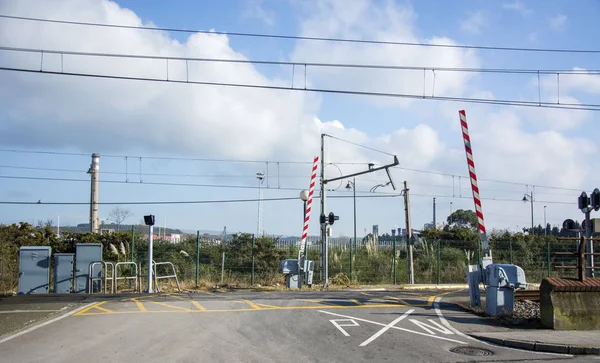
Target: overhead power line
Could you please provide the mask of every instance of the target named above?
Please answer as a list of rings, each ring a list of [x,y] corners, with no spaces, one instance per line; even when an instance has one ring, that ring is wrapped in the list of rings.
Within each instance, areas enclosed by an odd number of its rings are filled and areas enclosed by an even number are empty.
[[[0,67],[0,70],[6,71],[81,77],[104,79],[144,81],[163,83],[187,84],[230,87],[285,91],[292,91],[349,95],[374,96],[404,99],[434,100],[438,101],[471,103],[542,108],[593,111],[600,111],[600,104],[562,103],[539,101],[508,100],[460,97],[435,96],[399,93],[346,90],[341,90],[322,88],[297,88],[272,85],[201,81],[180,80],[152,78],[95,74],[59,71],[38,70],[8,67]]]
[[[169,61],[202,62],[245,64],[298,66],[309,67],[334,68],[349,68],[391,70],[426,71],[480,73],[519,74],[538,74],[545,75],[552,74],[589,75],[600,74],[600,70],[590,69],[534,69],[512,68],[490,68],[456,67],[410,66],[375,64],[307,62],[291,61],[284,61],[262,60],[188,57],[179,57],[159,55],[126,54],[122,53],[108,53],[88,52],[47,49],[0,46],[0,51],[7,51],[31,53],[56,54],[62,55],[115,58],[160,60]]]
[[[373,40],[375,39],[356,39],[350,38],[328,37],[298,36],[276,34],[272,34],[241,32],[232,32],[211,30],[159,27],[139,26],[85,22],[61,20],[57,19],[27,17],[3,14],[0,18],[70,25],[142,30],[187,33],[197,33],[221,35],[245,37],[266,38],[311,41],[365,44],[391,45],[402,46],[444,48],[488,50],[503,51],[532,52],[569,53],[589,53],[593,54],[600,53],[600,50],[592,49],[539,48],[471,45],[429,43]]]
[[[99,205],[156,205],[179,204],[214,204],[235,203],[256,202],[260,199],[229,199],[227,200],[205,200],[183,201],[130,201],[108,202],[98,202]],[[89,205],[89,202],[44,202],[40,201],[36,202],[26,201],[0,201],[0,204],[11,205]],[[286,201],[293,200],[297,201],[299,197],[281,197],[279,198],[263,198],[259,201]],[[397,197],[400,195],[357,195],[356,198],[390,198]],[[352,198],[354,197],[349,195],[347,196],[330,196],[327,198]],[[315,196],[317,200],[320,196]]]

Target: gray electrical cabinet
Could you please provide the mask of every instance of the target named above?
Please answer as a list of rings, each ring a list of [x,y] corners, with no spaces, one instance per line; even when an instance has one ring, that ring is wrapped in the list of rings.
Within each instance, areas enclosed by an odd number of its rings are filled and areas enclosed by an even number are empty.
[[[62,294],[71,293],[73,292],[74,268],[74,261],[75,255],[71,253],[55,253],[54,256],[54,285],[53,292]]]
[[[521,267],[510,264],[491,264],[486,267],[486,276],[487,280],[486,293],[486,314],[492,316],[512,313],[514,309],[514,290],[526,288],[527,285],[524,271]]]
[[[19,271],[18,294],[47,294],[49,291],[50,263],[51,247],[47,246],[21,246],[19,254]]]
[[[76,249],[75,288],[75,293],[88,293],[89,274],[88,270],[91,263],[97,261],[102,261],[102,244],[98,243],[82,243],[80,244],[76,244]],[[101,277],[102,267],[100,266],[95,266],[92,273],[94,277]],[[100,281],[96,280],[94,283],[94,291],[100,291]]]

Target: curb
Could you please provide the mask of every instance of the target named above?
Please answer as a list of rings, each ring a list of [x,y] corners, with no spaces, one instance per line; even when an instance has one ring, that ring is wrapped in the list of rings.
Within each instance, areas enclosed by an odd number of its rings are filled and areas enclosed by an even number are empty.
[[[535,351],[552,353],[571,354],[575,354],[580,355],[585,354],[596,355],[600,355],[600,347],[586,347],[567,345],[553,344],[529,341],[523,341],[507,339],[502,339],[490,337],[487,337],[475,334],[467,334],[471,337],[501,346],[504,346],[518,349]]]
[[[465,284],[443,284],[439,285],[433,284],[429,284],[431,285],[404,285],[397,288],[400,290],[433,290],[460,289],[467,289],[469,285]]]

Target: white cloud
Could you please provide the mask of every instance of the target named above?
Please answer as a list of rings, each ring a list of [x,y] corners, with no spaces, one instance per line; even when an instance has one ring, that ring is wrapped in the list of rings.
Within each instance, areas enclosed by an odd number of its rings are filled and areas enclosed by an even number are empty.
[[[510,3],[503,3],[502,6],[504,9],[517,12],[524,16],[532,12],[532,10],[528,8],[527,7],[522,1],[516,0]]]
[[[558,15],[552,17],[548,20],[551,27],[555,30],[560,30],[564,29],[565,26],[567,21],[567,16],[563,14],[556,14]]]
[[[243,17],[257,19],[261,21],[270,26],[275,24],[276,17],[274,12],[265,8],[261,0],[250,0],[246,3],[246,7],[243,13]]]
[[[456,44],[453,40],[442,36],[437,36],[430,39],[419,38],[414,27],[415,15],[411,8],[399,7],[392,2],[387,2],[385,6],[379,7],[372,2],[364,0],[352,1],[352,7],[345,1],[320,1],[316,9],[301,24],[301,35],[306,36],[353,38],[364,38],[393,41],[422,42],[437,44]],[[398,93],[418,96],[435,94],[437,96],[459,96],[463,91],[471,75],[457,72],[437,72],[418,70],[385,70],[337,68],[308,68],[309,82],[318,87],[340,89],[364,92]],[[291,57],[294,61],[301,62],[311,60],[316,62],[337,63],[399,65],[413,67],[478,67],[479,61],[475,53],[467,50],[443,48],[408,47],[389,45],[355,44],[315,42],[298,43]],[[414,102],[409,100],[374,100],[379,104],[394,104],[405,107]]]
[[[462,30],[472,34],[480,34],[483,28],[487,25],[487,21],[486,17],[482,11],[472,13],[467,19],[466,19],[461,22],[461,28]]]

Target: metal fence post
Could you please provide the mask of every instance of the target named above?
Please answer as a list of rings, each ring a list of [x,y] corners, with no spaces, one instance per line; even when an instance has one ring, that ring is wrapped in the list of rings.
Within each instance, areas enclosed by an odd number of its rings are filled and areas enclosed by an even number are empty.
[[[509,252],[510,260],[510,264],[513,264],[513,254],[512,239],[509,239]]]
[[[438,239],[437,244],[437,283],[438,285],[441,284],[441,240]]]
[[[197,231],[197,235],[196,261],[196,274],[195,283],[197,289],[199,286],[199,268],[200,248],[200,231]]]
[[[251,274],[251,285],[254,285],[255,275],[254,271],[255,269],[255,235],[252,235],[252,239],[251,256],[252,261]]]
[[[550,277],[551,271],[551,263],[550,246],[550,240],[548,240],[546,241],[547,245],[547,269],[548,277]]]
[[[393,279],[394,285],[397,285],[397,277],[396,258],[396,237],[394,236],[392,237],[393,241]]]
[[[131,248],[131,262],[135,262],[134,249],[135,251],[135,226],[132,225],[131,231],[132,235]],[[134,273],[133,269],[132,271],[131,269],[130,276],[133,277]],[[130,279],[129,283],[129,287],[132,288],[132,282]]]

